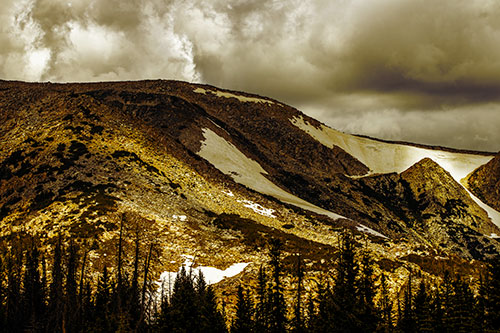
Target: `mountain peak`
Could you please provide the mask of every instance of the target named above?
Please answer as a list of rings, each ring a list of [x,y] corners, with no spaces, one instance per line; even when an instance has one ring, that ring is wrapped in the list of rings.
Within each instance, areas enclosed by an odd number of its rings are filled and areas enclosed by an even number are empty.
[[[500,152],[490,161],[477,169],[466,178],[466,183],[470,190],[482,200],[496,210],[500,212]]]

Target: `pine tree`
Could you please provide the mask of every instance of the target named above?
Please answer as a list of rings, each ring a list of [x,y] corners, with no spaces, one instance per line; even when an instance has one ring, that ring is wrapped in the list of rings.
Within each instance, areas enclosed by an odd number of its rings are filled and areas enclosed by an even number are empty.
[[[236,312],[235,317],[231,326],[231,333],[249,333],[254,332],[255,327],[253,317],[253,307],[251,299],[247,293],[243,289],[241,285],[238,288],[237,295]]]
[[[485,313],[486,323],[486,328],[493,331],[500,331],[500,257],[498,256],[491,260],[488,266],[488,271],[483,294],[484,300]]]
[[[122,278],[123,278],[122,271],[122,267],[123,245],[123,233],[124,221],[124,217],[122,214],[120,221],[120,226],[118,244],[117,255],[117,259],[116,282],[117,280],[116,295],[117,299],[116,304],[117,308],[117,312],[121,312],[122,304],[122,300],[124,297],[124,290]]]
[[[412,275],[412,271],[410,270],[409,278],[408,279],[404,294],[404,306],[399,317],[398,322],[398,328],[404,332],[416,332],[417,330],[414,310],[413,303],[413,295],[412,286],[413,280]]]
[[[445,314],[443,307],[443,305],[441,288],[438,284],[432,298],[431,304],[432,322],[433,327],[435,332],[445,332],[444,322],[444,318]]]
[[[48,321],[48,331],[58,332],[62,331],[62,325],[63,321],[62,316],[63,310],[63,284],[62,261],[62,250],[61,237],[59,236],[54,249],[52,271],[52,280],[49,289]]]
[[[452,309],[453,305],[453,294],[454,292],[451,278],[449,272],[445,271],[442,282],[440,286],[440,293],[442,304],[443,313],[442,320],[442,327],[443,331],[451,332],[453,328],[453,313]]]
[[[379,319],[374,300],[376,292],[374,281],[374,273],[373,262],[366,250],[363,254],[361,261],[361,267],[358,285],[358,292],[357,293],[358,303],[356,311],[361,323],[361,330],[368,332],[373,332],[378,325]]]
[[[138,326],[141,327],[145,322],[147,315],[147,310],[146,312],[147,307],[146,300],[147,293],[149,282],[149,271],[151,263],[154,246],[155,246],[153,242],[151,242],[149,248],[148,253],[145,259],[144,264],[144,270],[143,283],[140,302],[141,300],[141,313]]]
[[[95,323],[95,312],[93,300],[92,295],[92,287],[90,282],[86,282],[83,293],[82,302],[82,332],[89,332],[92,328]]]
[[[474,308],[474,300],[472,292],[467,284],[461,277],[457,277],[452,281],[453,293],[451,302],[447,308],[450,326],[451,332],[462,333],[472,332],[472,328]]]
[[[333,312],[332,316],[335,323],[335,330],[341,332],[350,332],[363,330],[363,319],[358,317],[357,306],[360,303],[359,298],[357,279],[359,275],[359,266],[355,256],[355,252],[356,244],[353,235],[349,232],[344,232],[341,236],[339,240],[340,247],[337,274],[335,278],[335,284],[329,302],[334,303],[328,306]]]
[[[302,302],[303,285],[302,281],[304,273],[303,274],[302,263],[300,255],[297,255],[297,267],[296,271],[297,281],[297,288],[295,300],[294,311],[294,315],[292,323],[292,331],[295,332],[300,333],[304,332],[305,328],[303,315]]]
[[[45,300],[43,299],[41,278],[39,270],[39,256],[38,249],[33,238],[31,239],[31,243],[25,257],[26,258],[25,271],[23,285],[23,307],[25,320],[24,325],[26,330],[30,330],[35,329],[40,326],[40,319],[41,321],[45,305]]]
[[[257,297],[257,302],[255,308],[255,318],[256,332],[264,332],[268,330],[269,326],[269,302],[268,281],[268,277],[264,267],[260,265],[258,274]]]
[[[306,310],[305,323],[304,328],[305,326],[305,331],[310,332],[312,332],[314,327],[314,323],[316,316],[316,312],[315,299],[311,292],[307,299],[306,306]]]
[[[141,310],[139,295],[140,295],[139,286],[139,274],[140,238],[140,234],[138,225],[136,223],[135,234],[135,244],[134,267],[132,277],[131,285],[129,293],[128,306],[128,311],[131,322],[131,326],[137,330],[139,329],[141,313],[140,308]]]
[[[6,332],[13,332],[21,330],[25,321],[23,317],[23,312],[21,306],[22,302],[21,293],[21,269],[23,265],[23,255],[22,246],[19,239],[15,239],[18,242],[14,242],[7,256],[6,264],[7,278],[6,303],[6,308],[5,312],[6,316],[6,322],[4,327]]]
[[[197,302],[199,308],[200,314],[200,322],[199,331],[209,333],[223,333],[227,331],[224,318],[222,314],[218,311],[217,306],[217,302],[216,297],[211,286],[205,286],[203,291],[197,290],[198,296],[199,298]],[[203,278],[202,274],[200,277]]]
[[[188,273],[184,267],[181,268],[175,280],[169,308],[169,314],[168,318],[172,331],[187,332],[199,332],[199,321],[200,315],[198,305],[196,301],[197,297],[191,270]]]
[[[425,282],[421,281],[419,288],[414,300],[415,314],[416,326],[418,332],[432,332],[434,327],[433,326],[431,308],[431,301],[430,296],[428,292],[428,288]]]
[[[102,328],[102,331],[113,331],[114,325],[110,313],[110,306],[112,294],[111,285],[108,274],[108,270],[106,266],[104,266],[103,271],[99,278],[96,291],[94,308],[95,314],[95,327]]]
[[[6,302],[5,297],[5,292],[4,283],[6,283],[5,278],[6,274],[5,263],[5,253],[3,252],[4,248],[0,248],[0,332],[4,332],[4,329],[6,324],[5,320],[6,320],[5,316],[6,316],[5,310],[6,310],[5,306]]]
[[[481,273],[479,281],[479,288],[475,306],[476,308],[474,320],[474,325],[478,332],[482,332],[485,330],[486,324],[485,326],[486,321],[485,312],[485,300],[487,296],[486,286],[483,275]]]
[[[328,283],[323,283],[318,285],[317,295],[317,299],[318,307],[317,311],[313,317],[308,320],[310,321],[309,330],[312,332],[335,332],[339,331],[339,328],[337,320],[337,316],[341,311],[341,310],[336,302],[332,289]]]
[[[392,303],[390,299],[389,290],[387,283],[387,279],[385,273],[382,273],[381,278],[380,288],[381,292],[380,299],[381,321],[380,322],[378,331],[385,332],[390,332],[392,329]]]
[[[42,270],[41,281],[41,285],[40,296],[43,301],[43,309],[41,315],[40,325],[45,328],[47,328],[48,323],[47,319],[48,309],[48,283],[47,270],[45,253],[43,253],[41,257],[41,266]]]
[[[74,332],[77,328],[76,323],[80,322],[78,321],[79,313],[77,305],[77,284],[76,280],[77,262],[77,250],[76,246],[72,240],[70,240],[69,251],[69,255],[67,261],[66,279],[65,288],[65,308],[63,318],[64,318],[65,326],[66,331],[70,332]]]
[[[281,258],[281,242],[277,239],[272,239],[270,242],[270,265],[272,269],[272,280],[270,292],[270,309],[269,313],[270,317],[269,324],[269,332],[274,333],[278,333],[285,332],[286,328],[286,306],[283,293],[283,288],[281,282],[282,269]]]

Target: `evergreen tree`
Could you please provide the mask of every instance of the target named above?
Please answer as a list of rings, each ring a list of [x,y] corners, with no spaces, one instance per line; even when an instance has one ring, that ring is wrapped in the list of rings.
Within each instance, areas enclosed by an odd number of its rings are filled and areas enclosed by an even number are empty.
[[[452,280],[448,271],[445,271],[442,281],[440,285],[439,292],[441,302],[443,311],[442,319],[442,323],[441,325],[443,332],[451,332],[453,324],[452,323],[452,316],[450,308],[453,304],[452,305],[453,299],[453,292]]]
[[[328,283],[323,283],[318,285],[317,296],[318,307],[317,311],[314,316],[310,320],[309,330],[312,332],[337,332],[338,328],[337,324],[336,317],[341,311],[341,310],[335,300],[334,295],[331,288]]]
[[[316,312],[315,299],[311,292],[307,299],[306,306],[306,310],[305,323],[304,328],[305,326],[305,331],[310,332],[312,332],[314,327],[314,321],[316,316]]]
[[[270,291],[270,309],[269,313],[270,317],[269,324],[269,332],[274,333],[278,333],[285,332],[286,328],[286,306],[283,293],[283,288],[281,282],[282,269],[281,256],[281,242],[277,239],[272,239],[270,242],[270,265],[272,269],[272,281]]]
[[[6,265],[7,277],[6,308],[5,312],[6,316],[6,320],[4,328],[6,332],[13,332],[21,330],[25,321],[23,316],[23,312],[21,306],[22,302],[21,293],[21,274],[23,263],[23,255],[22,246],[18,238],[16,243],[14,242],[7,256]]]
[[[149,271],[152,258],[152,255],[155,243],[151,242],[149,248],[148,253],[144,261],[144,270],[143,283],[141,295],[141,308],[140,313],[141,313],[138,326],[141,327],[145,322],[146,318],[148,314],[146,310],[148,305],[146,302],[147,291],[150,280],[149,279]]]
[[[124,298],[124,288],[122,279],[123,279],[122,269],[123,243],[123,233],[124,221],[124,217],[122,214],[120,221],[119,237],[118,241],[117,258],[117,262],[116,279],[117,283],[116,290],[116,295],[117,299],[116,302],[117,312],[121,312],[122,305],[122,301]]]
[[[485,301],[487,295],[486,286],[483,275],[480,275],[478,295],[477,294],[475,306],[476,308],[474,320],[474,325],[478,332],[482,332],[485,331],[486,323],[485,310],[486,312]]]
[[[112,294],[111,282],[109,281],[108,270],[106,266],[104,266],[103,271],[99,278],[96,291],[94,308],[95,314],[95,323],[94,327],[97,329],[101,328],[103,332],[109,331],[113,331],[115,326],[110,314],[111,312],[110,306]]]
[[[62,327],[63,299],[63,284],[62,261],[62,250],[61,237],[59,236],[54,249],[52,271],[52,280],[49,289],[48,321],[48,330],[54,332],[58,332],[62,331]]]
[[[31,244],[25,256],[26,260],[23,287],[23,306],[25,323],[24,324],[25,330],[31,330],[35,329],[41,325],[40,321],[41,321],[44,310],[45,304],[42,293],[43,288],[39,268],[39,256],[38,249],[33,238],[31,240]]]
[[[420,332],[432,332],[434,328],[433,325],[433,321],[431,309],[431,298],[428,292],[428,288],[425,282],[421,281],[418,292],[415,297],[414,305],[415,309],[415,316],[417,331]]]
[[[199,324],[200,312],[195,300],[197,296],[191,271],[187,272],[185,268],[182,266],[175,280],[168,313],[168,321],[172,331],[177,332],[199,332]]]
[[[443,307],[443,303],[442,298],[443,298],[440,286],[438,285],[436,289],[432,298],[431,304],[432,322],[433,327],[435,332],[445,332],[444,321],[445,313]]]
[[[363,319],[358,317],[357,306],[360,302],[358,289],[357,278],[359,275],[359,266],[355,256],[355,252],[356,244],[353,235],[349,232],[344,232],[339,240],[340,246],[338,267],[332,294],[329,301],[334,304],[329,306],[333,313],[333,321],[335,324],[335,330],[339,332],[354,332],[363,330]]]
[[[139,325],[141,314],[139,283],[139,275],[140,243],[140,229],[136,223],[135,234],[135,245],[134,266],[132,278],[131,285],[129,292],[128,305],[128,311],[131,322],[131,326],[137,330],[139,329]]]
[[[374,280],[374,273],[373,262],[366,250],[363,254],[361,261],[361,267],[358,285],[358,292],[357,293],[358,303],[356,311],[361,323],[361,330],[368,332],[374,332],[378,324],[379,318],[374,300],[376,292]]]
[[[384,332],[388,332],[392,331],[392,303],[390,299],[389,290],[387,283],[387,279],[385,273],[382,273],[381,278],[380,288],[381,292],[380,299],[381,321],[379,322],[379,326],[378,331]]]
[[[92,287],[90,283],[91,282],[87,282],[84,288],[82,300],[82,332],[90,332],[95,323],[95,312],[92,294]]]
[[[448,328],[450,332],[462,333],[472,332],[472,328],[474,308],[474,300],[472,292],[467,284],[461,277],[456,277],[452,283],[453,292],[450,304],[447,305],[448,321]]]
[[[76,325],[79,321],[79,313],[77,305],[77,284],[76,280],[77,262],[77,249],[72,239],[71,238],[69,248],[69,255],[67,261],[66,279],[65,288],[65,307],[63,316],[66,328],[65,329],[69,332],[73,332],[77,330],[77,326]]]
[[[0,248],[0,332],[3,332],[5,323],[4,320],[5,320],[4,305],[4,286],[3,288],[4,280],[4,276],[5,272],[4,267],[4,259],[3,254],[2,252],[3,248]]]
[[[500,331],[500,257],[498,256],[491,260],[488,266],[488,272],[486,278],[484,290],[482,294],[484,299],[485,316],[486,320],[486,328],[493,331]]]
[[[398,320],[398,327],[401,331],[406,332],[416,332],[417,330],[415,317],[413,303],[413,297],[412,284],[413,280],[412,275],[412,271],[410,270],[409,278],[408,279],[404,294],[404,301],[403,305],[404,305]]]
[[[251,299],[247,293],[243,289],[241,285],[238,288],[237,295],[236,312],[235,317],[231,326],[231,333],[249,333],[254,332],[255,327],[253,317],[253,307]]]
[[[47,318],[48,304],[48,286],[49,288],[47,273],[46,258],[44,253],[42,253],[41,256],[41,267],[42,271],[41,280],[41,284],[40,297],[43,301],[42,309],[43,307],[43,309],[40,315],[41,315],[40,324],[42,327],[46,328],[48,324]]]
[[[217,302],[216,297],[211,286],[208,286],[201,296],[197,303],[200,309],[200,332],[213,333],[223,333],[227,331],[225,320],[222,314],[218,311],[217,306]]]
[[[302,281],[304,273],[303,272],[301,259],[300,255],[297,255],[297,267],[296,271],[297,281],[297,288],[295,300],[294,311],[294,315],[292,323],[292,331],[300,333],[304,332],[305,328],[303,315],[302,302],[303,285]]]
[[[261,265],[259,268],[258,276],[257,295],[257,302],[255,308],[255,318],[256,332],[264,332],[268,330],[269,326],[269,302],[268,281],[268,277],[266,273],[265,268]]]

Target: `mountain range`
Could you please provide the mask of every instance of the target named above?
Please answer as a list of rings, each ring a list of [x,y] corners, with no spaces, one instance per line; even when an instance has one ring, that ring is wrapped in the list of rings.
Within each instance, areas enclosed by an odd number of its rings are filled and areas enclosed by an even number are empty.
[[[263,251],[269,238],[278,238],[283,241],[285,253],[302,255],[308,269],[320,271],[335,251],[340,230],[349,229],[367,246],[383,270],[392,271],[412,265],[431,274],[439,274],[438,267],[458,265],[473,270],[474,263],[500,254],[500,154],[460,150],[401,142],[393,142],[342,133],[277,100],[252,94],[185,82],[156,80],[152,81],[55,84],[0,81],[0,237],[7,238],[17,233],[37,234],[48,245],[61,234],[89,245],[91,262],[97,268],[111,258],[122,221],[129,232],[140,230],[142,246],[155,243],[160,270],[176,271],[186,255],[194,256],[198,265],[226,268],[236,263],[253,263],[244,271],[250,274],[265,258]],[[125,247],[131,249],[133,241],[129,239]]]

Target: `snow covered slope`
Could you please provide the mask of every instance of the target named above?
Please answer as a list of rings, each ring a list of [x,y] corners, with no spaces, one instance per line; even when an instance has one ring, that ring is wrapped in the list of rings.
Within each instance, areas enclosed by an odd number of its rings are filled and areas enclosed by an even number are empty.
[[[400,173],[424,158],[429,158],[439,164],[443,169],[447,170],[458,183],[475,169],[488,162],[494,157],[494,155],[488,156],[421,148],[402,144],[383,142],[379,141],[347,134],[333,129],[323,125],[319,128],[315,127],[308,123],[301,117],[295,117],[290,121],[296,126],[323,144],[328,147],[338,146],[356,158],[364,164],[370,169],[370,174],[395,172]],[[471,194],[471,198],[479,204],[482,208],[486,210],[493,223],[500,227],[500,213],[487,205]]]
[[[272,196],[285,203],[291,204],[304,209],[336,219],[344,217],[314,205],[280,188],[264,176],[267,172],[255,161],[247,157],[232,144],[209,129],[205,128],[203,131],[204,140],[198,155],[204,158],[225,174],[230,175],[235,181],[248,187],[258,192]],[[360,225],[358,229],[382,237],[386,237],[381,234],[365,226]]]
[[[485,156],[461,153],[448,152],[439,150],[435,150],[378,141],[366,138],[349,135],[325,126],[317,128],[307,123],[301,118],[293,118],[292,123],[326,146],[330,147],[337,146],[343,149],[369,167],[372,173],[388,173],[395,172],[400,173],[424,158],[430,158],[450,173],[454,179],[458,182],[478,167],[490,161],[494,156]]]

